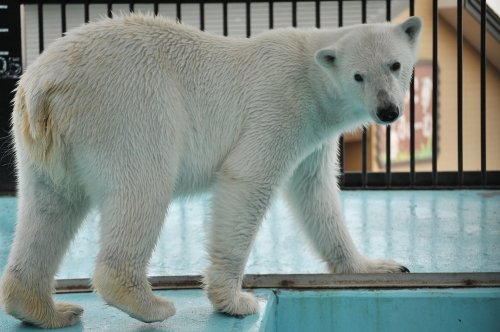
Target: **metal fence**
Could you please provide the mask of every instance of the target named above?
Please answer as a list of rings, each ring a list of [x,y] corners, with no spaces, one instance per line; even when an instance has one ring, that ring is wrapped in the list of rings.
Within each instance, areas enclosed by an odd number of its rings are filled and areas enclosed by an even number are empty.
[[[342,173],[341,184],[344,188],[362,189],[389,188],[430,188],[434,189],[455,188],[500,188],[500,170],[487,168],[487,144],[499,144],[487,140],[486,62],[486,34],[487,24],[498,29],[498,17],[495,12],[488,9],[485,0],[469,1],[457,0],[456,33],[457,82],[441,82],[441,84],[456,84],[457,149],[456,170],[442,170],[438,168],[438,139],[440,127],[439,118],[440,105],[439,96],[440,71],[438,65],[438,0],[433,0],[432,5],[432,27],[427,27],[427,33],[432,33],[432,123],[431,170],[417,171],[415,121],[415,84],[412,80],[409,98],[409,150],[408,171],[394,171],[391,152],[394,130],[389,126],[385,132],[385,164],[381,171],[370,171],[368,165],[368,133],[366,127],[361,134],[361,166],[359,171]],[[169,16],[182,21],[186,17],[184,8],[197,8],[197,24],[201,30],[207,29],[208,7],[212,13],[215,4],[220,12],[217,19],[223,35],[230,35],[231,15],[230,6],[239,4],[241,18],[240,23],[246,37],[250,37],[255,30],[276,28],[278,18],[284,15],[280,6],[286,3],[288,10],[289,26],[300,26],[301,8],[308,8],[308,24],[321,28],[326,26],[351,24],[354,10],[360,23],[370,22],[369,16],[374,10],[383,11],[382,20],[391,21],[394,8],[400,8],[403,1],[339,0],[334,1],[312,0],[293,1],[287,0],[204,0],[125,1],[79,0],[55,1],[23,0],[19,1],[0,1],[0,25],[4,24],[8,27],[0,27],[0,67],[0,100],[1,149],[2,161],[0,167],[0,192],[15,192],[12,157],[9,152],[8,135],[12,93],[21,70],[23,51],[21,45],[22,27],[27,25],[26,15],[22,15],[21,4],[34,10],[36,17],[36,31],[38,42],[38,52],[42,52],[46,45],[47,21],[44,16],[46,6],[56,6],[60,20],[60,35],[68,29],[68,6],[78,5],[84,22],[88,22],[96,6],[107,16],[112,17],[114,10],[120,6],[130,11],[146,6],[151,13],[158,14],[164,6],[170,6]],[[463,108],[463,8],[472,8],[480,24],[480,73],[480,101],[478,105],[480,120],[480,167],[476,170],[464,170],[463,144],[464,140],[463,119],[464,112],[475,111]],[[410,16],[415,14],[415,0],[404,1]],[[343,137],[340,141],[340,163],[343,170],[345,155]],[[260,7],[258,25],[254,8]],[[500,105],[494,105],[497,109],[492,111],[500,112]]]

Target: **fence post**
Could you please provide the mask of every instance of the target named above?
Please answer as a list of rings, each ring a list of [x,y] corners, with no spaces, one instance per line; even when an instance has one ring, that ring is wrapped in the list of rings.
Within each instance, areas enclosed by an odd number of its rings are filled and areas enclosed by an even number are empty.
[[[0,192],[14,192],[15,188],[13,155],[8,147],[10,146],[10,121],[12,108],[11,102],[17,81],[22,72],[21,53],[21,27],[20,6],[18,1],[10,1],[0,0],[0,147],[2,147],[2,152],[0,155]]]

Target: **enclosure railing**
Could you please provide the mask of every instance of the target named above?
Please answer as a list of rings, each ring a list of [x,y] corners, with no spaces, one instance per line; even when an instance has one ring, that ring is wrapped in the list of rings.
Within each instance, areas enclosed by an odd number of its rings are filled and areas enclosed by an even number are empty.
[[[480,101],[480,169],[475,171],[464,171],[463,144],[464,137],[463,120],[464,109],[463,104],[463,40],[462,9],[464,5],[463,0],[457,0],[457,79],[456,83],[457,95],[457,171],[442,171],[438,167],[439,103],[438,84],[440,80],[438,66],[438,1],[434,0],[432,7],[432,27],[426,27],[432,34],[432,110],[432,166],[430,171],[417,171],[415,151],[415,87],[413,79],[410,88],[409,126],[410,138],[409,172],[396,172],[392,170],[391,154],[392,130],[390,126],[386,129],[385,156],[385,170],[381,172],[372,172],[368,170],[368,135],[366,127],[362,133],[361,170],[357,172],[344,172],[340,184],[346,188],[413,188],[500,188],[500,171],[487,168],[487,145],[486,126],[488,120],[486,116],[486,27],[488,19],[494,18],[498,20],[498,16],[487,8],[485,0],[464,1],[479,13],[480,25]],[[252,31],[252,4],[267,4],[268,20],[267,28],[271,29],[275,28],[276,8],[277,3],[288,3],[291,7],[291,15],[290,26],[297,26],[298,3],[310,3],[314,5],[314,26],[322,28],[322,5],[335,3],[338,26],[344,26],[344,4],[356,2],[360,4],[361,14],[361,23],[367,23],[367,6],[376,2],[385,5],[385,20],[390,21],[392,17],[391,9],[396,0],[375,1],[359,0],[339,0],[335,1],[311,0],[294,1],[276,0],[190,0],[178,1],[174,0],[152,1],[54,0],[0,1],[0,19],[7,11],[10,15],[1,24],[10,24],[10,30],[4,31],[0,25],[0,38],[9,38],[5,44],[12,50],[0,50],[0,56],[4,57],[5,67],[9,61],[20,66],[20,46],[15,44],[20,43],[21,25],[20,4],[37,6],[38,42],[38,51],[42,52],[46,48],[44,34],[44,5],[60,5],[61,35],[67,30],[67,6],[74,4],[82,5],[84,22],[89,22],[91,7],[96,4],[105,5],[105,15],[112,17],[114,5],[128,5],[128,10],[134,11],[137,5],[147,4],[151,6],[151,13],[158,14],[161,5],[167,4],[175,6],[175,17],[182,22],[184,5],[199,5],[199,28],[203,31],[206,27],[206,6],[210,4],[220,4],[222,12],[222,35],[228,35],[228,5],[237,3],[244,4],[245,35],[250,38]],[[19,76],[16,74],[8,75],[1,73],[0,78],[2,101],[0,106],[3,141],[7,141],[11,104],[4,101],[12,98],[12,91]],[[4,160],[0,169],[0,192],[14,192],[12,157],[8,157],[9,144],[2,144]],[[344,139],[340,139],[340,164],[342,170],[344,165]],[[409,16],[415,15],[415,0],[408,0]]]

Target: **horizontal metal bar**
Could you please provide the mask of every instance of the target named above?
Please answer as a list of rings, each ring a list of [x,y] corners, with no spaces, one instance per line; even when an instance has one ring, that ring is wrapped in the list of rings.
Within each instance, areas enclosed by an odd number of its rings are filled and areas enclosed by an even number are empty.
[[[490,171],[486,172],[487,178],[486,186],[482,184],[481,179],[482,174],[481,171],[463,171],[463,183],[461,186],[457,172],[449,171],[450,172],[443,171],[437,173],[439,179],[436,187],[433,187],[432,176],[432,172],[418,172],[414,173],[414,183],[411,182],[411,172],[391,172],[391,189],[428,189],[432,188],[437,189],[500,189],[500,171]],[[343,175],[344,181],[342,187],[345,189],[358,189],[362,190],[379,189],[386,189],[385,173],[368,172],[366,175],[366,186],[363,186],[363,172],[348,172]],[[0,195],[10,195],[12,196],[16,194],[16,184],[13,182],[0,183]]]
[[[431,188],[440,189],[455,189],[459,188],[468,189],[500,189],[500,171],[487,171],[487,181],[484,185],[481,180],[482,171],[463,171],[463,183],[461,183],[457,172],[449,171],[436,172],[437,178],[437,182],[433,183],[433,172],[414,172],[414,184],[412,181],[410,172],[391,172],[391,189],[427,189]],[[358,172],[346,172],[344,175],[343,188],[356,189],[379,189],[386,188],[386,174],[381,172],[370,172],[366,174],[366,186],[363,188],[363,180],[362,173]]]
[[[245,3],[247,0],[182,0],[182,4],[205,3]],[[65,4],[82,4],[86,3],[93,4],[106,4],[110,1],[106,0],[67,0]],[[133,4],[152,4],[155,2],[162,4],[174,4],[178,3],[178,0],[162,0],[158,1],[146,0],[136,0]],[[20,0],[19,3],[22,4],[36,4],[39,2],[36,0]],[[44,0],[43,3],[46,4],[60,4],[63,0]],[[116,1],[112,1],[113,4],[129,4],[131,1],[121,0]],[[253,0],[249,2],[256,3],[269,3],[269,0]],[[292,0],[273,0],[273,2],[286,2],[290,3]],[[314,2],[317,0],[301,0],[301,2]],[[359,2],[359,0],[342,0],[348,2]]]
[[[500,273],[496,272],[478,273],[413,273],[391,274],[261,274],[250,274],[245,276],[243,282],[243,288],[275,288],[298,289],[380,289],[435,288],[467,288],[490,287],[500,287]],[[198,275],[193,276],[170,276],[152,277],[149,280],[154,290],[171,289],[202,289],[202,277]],[[84,279],[65,279],[56,281],[56,293],[92,292],[91,279]]]

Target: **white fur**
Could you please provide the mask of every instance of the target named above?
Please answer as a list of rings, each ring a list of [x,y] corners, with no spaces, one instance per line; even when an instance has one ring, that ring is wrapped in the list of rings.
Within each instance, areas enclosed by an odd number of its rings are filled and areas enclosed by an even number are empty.
[[[332,272],[399,272],[403,268],[395,262],[370,260],[357,251],[346,229],[341,213],[336,180],[336,139],[341,133],[377,119],[376,110],[380,102],[402,104],[416,58],[420,20],[413,17],[400,25],[376,24],[331,30],[285,29],[270,31],[250,39],[240,39],[219,37],[159,18],[132,15],[90,24],[73,30],[50,46],[23,75],[16,94],[13,124],[19,179],[19,207],[16,234],[0,291],[7,312],[20,319],[45,327],[60,327],[76,323],[83,309],[74,305],[54,303],[50,295],[53,277],[68,245],[90,207],[97,207],[101,213],[101,247],[94,276],[94,286],[107,302],[145,322],[160,321],[176,313],[172,303],[154,296],[146,278],[146,267],[159,234],[167,207],[174,198],[213,189],[213,224],[209,236],[208,251],[211,263],[204,278],[206,292],[217,310],[236,315],[254,314],[259,307],[253,295],[240,291],[244,267],[253,241],[262,219],[278,188],[283,187],[301,224]],[[402,63],[399,72],[391,72],[388,67],[394,60]],[[352,79],[355,73],[363,74],[363,84]],[[387,92],[383,101],[376,95],[381,89]]]

